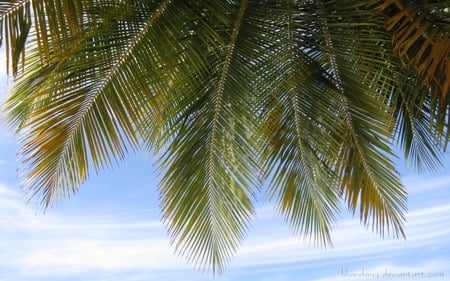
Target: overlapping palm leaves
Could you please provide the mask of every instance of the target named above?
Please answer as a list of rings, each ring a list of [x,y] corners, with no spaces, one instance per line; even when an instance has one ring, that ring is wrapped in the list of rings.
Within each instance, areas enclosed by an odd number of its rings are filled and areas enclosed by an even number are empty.
[[[157,153],[159,166],[164,175],[159,186],[163,216],[176,249],[200,268],[209,268],[220,272],[246,235],[255,211],[253,204],[255,195],[267,178],[267,194],[275,200],[295,234],[307,237],[320,244],[329,244],[341,199],[354,211],[358,211],[363,222],[381,234],[404,235],[403,225],[406,208],[406,191],[400,182],[392,160],[391,141],[398,140],[406,154],[419,169],[435,168],[448,140],[448,95],[443,95],[446,79],[438,94],[421,73],[404,67],[404,53],[400,57],[391,46],[392,34],[385,27],[385,19],[393,15],[377,0],[368,7],[366,1],[343,0],[339,1],[134,1],[94,0],[72,1],[17,0],[0,2],[0,34],[7,50],[10,69],[17,82],[4,106],[10,126],[21,136],[24,177],[23,186],[48,206],[56,199],[74,192],[90,173],[122,159],[129,150],[145,149]]]
[[[376,12],[385,12],[385,27],[392,35],[393,50],[398,54],[404,64],[411,66],[421,75],[425,84],[436,89],[434,91],[440,91],[441,96],[437,99],[445,103],[446,96],[450,87],[450,63],[448,59],[448,54],[450,51],[450,41],[448,35],[450,31],[450,14],[448,1],[404,1],[382,0],[372,0],[369,4]]]

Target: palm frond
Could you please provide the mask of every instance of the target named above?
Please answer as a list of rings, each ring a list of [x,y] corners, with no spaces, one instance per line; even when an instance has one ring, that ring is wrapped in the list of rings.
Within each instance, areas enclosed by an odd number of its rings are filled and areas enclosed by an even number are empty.
[[[416,1],[362,1],[351,0],[329,1],[268,1],[250,0],[228,1],[212,0],[202,1],[160,0],[104,1],[16,0],[0,2],[0,43],[6,46],[9,66],[16,82],[5,107],[10,127],[21,135],[24,176],[23,186],[46,205],[75,191],[91,172],[120,161],[128,151],[142,148],[159,153],[158,165],[163,176],[159,187],[163,217],[176,250],[199,268],[221,272],[245,236],[255,211],[252,198],[264,180],[269,179],[268,196],[277,200],[277,206],[295,234],[325,245],[331,242],[330,234],[338,216],[341,198],[353,212],[359,211],[361,221],[382,235],[404,236],[403,226],[406,207],[406,194],[393,163],[392,140],[398,140],[411,162],[421,170],[438,166],[440,154],[448,145],[449,96],[447,13],[444,2]]]
[[[24,61],[24,54],[25,46],[31,26],[31,0],[16,0],[14,1],[0,1],[0,46],[5,43],[6,47],[6,61],[7,71],[9,72],[12,66],[12,73],[16,76],[19,66],[20,60]]]
[[[448,1],[407,1],[373,0],[367,5],[379,13],[383,12],[386,16],[385,25],[386,30],[392,33],[392,47],[406,65],[411,66],[420,74],[424,82],[431,87],[436,87],[436,92],[440,92],[440,105],[446,107],[448,103],[447,95],[450,88],[450,40],[449,33],[450,29],[448,5]]]
[[[443,166],[441,160],[443,156],[442,154],[447,142],[446,137],[447,133],[442,134],[441,130],[433,119],[433,113],[428,109],[432,108],[430,98],[429,89],[421,83],[421,79],[412,75],[407,75],[403,77],[399,77],[399,85],[405,85],[398,87],[394,96],[393,105],[396,118],[396,123],[394,131],[394,139],[397,139],[403,149],[406,160],[420,173],[434,171]],[[401,79],[408,80],[402,83]]]
[[[298,6],[293,6],[285,10],[273,8],[266,11],[262,18],[272,18],[277,24],[276,32],[267,32],[264,41],[259,44],[268,47],[270,51],[262,52],[270,55],[260,62],[261,79],[257,85],[261,90],[259,99],[263,101],[260,120],[261,124],[258,136],[263,154],[264,169],[270,178],[268,194],[271,198],[276,197],[279,211],[284,214],[293,232],[297,235],[309,238],[316,243],[325,245],[331,243],[330,232],[335,222],[339,203],[339,193],[337,177],[331,168],[338,152],[339,144],[335,142],[335,134],[342,129],[343,124],[335,123],[336,117],[331,107],[337,98],[329,92],[323,80],[323,71],[313,59],[305,42],[313,40],[304,36],[306,30],[313,25],[308,17],[307,11],[299,12]],[[274,23],[261,20],[261,29],[276,30],[267,26]],[[320,96],[313,94],[320,92]]]
[[[383,235],[385,230],[395,236],[404,235],[403,229],[406,194],[393,165],[391,159],[393,154],[389,146],[389,139],[391,135],[390,125],[393,121],[386,103],[377,92],[379,84],[387,81],[383,75],[379,75],[381,69],[386,69],[389,63],[384,60],[375,58],[379,54],[383,55],[385,38],[384,34],[375,32],[377,23],[358,18],[351,14],[349,10],[354,9],[356,2],[349,1],[338,6],[333,3],[323,3],[319,8],[318,34],[314,37],[320,42],[313,52],[317,61],[329,76],[328,80],[335,88],[330,88],[340,101],[334,108],[338,109],[335,118],[341,120],[344,124],[343,134],[337,136],[339,141],[342,145],[336,164],[336,172],[341,180],[343,196],[349,207],[354,210],[359,206],[360,219],[367,225],[372,224],[373,229]],[[350,27],[352,22],[367,24],[360,28]],[[380,41],[376,44],[372,43],[375,37]],[[342,21],[351,23],[343,26]]]
[[[173,121],[169,121],[164,139],[170,141],[160,161],[161,169],[166,172],[160,186],[164,219],[169,224],[169,230],[177,251],[201,268],[210,268],[214,273],[221,272],[248,230],[248,223],[255,212],[249,196],[253,193],[252,189],[257,183],[257,173],[255,149],[249,134],[253,130],[251,105],[248,100],[249,90],[245,82],[252,74],[249,68],[252,64],[245,60],[243,55],[246,38],[240,33],[248,24],[243,20],[249,1],[229,3],[221,1],[208,1],[200,9],[198,23],[192,34],[198,41],[183,53],[185,63],[189,66],[184,70],[193,74],[185,80],[188,86],[183,90],[178,89],[174,91],[177,97],[175,103],[164,103],[171,108],[165,109]],[[197,64],[198,56],[203,63]]]
[[[268,71],[273,77],[265,78],[266,83],[275,85],[262,95],[269,96],[262,112],[267,112],[262,123],[267,125],[262,134],[263,139],[267,136],[264,147],[267,171],[273,178],[270,194],[277,197],[280,210],[285,214],[295,233],[314,237],[316,242],[329,243],[329,233],[338,211],[336,200],[340,192],[350,208],[355,211],[359,205],[361,220],[367,225],[372,221],[373,228],[381,234],[386,230],[394,235],[404,235],[402,228],[406,195],[390,159],[393,155],[389,147],[392,119],[388,100],[377,93],[384,84],[393,84],[388,75],[390,62],[383,58],[388,42],[384,33],[377,33],[379,23],[368,19],[370,14],[361,12],[356,16],[353,11],[365,7],[357,1],[346,1],[337,5],[333,0],[321,3],[302,4],[292,9],[291,18],[285,16],[281,22],[292,27],[286,32],[284,42],[279,34],[283,27],[281,23],[277,30],[277,39],[269,38],[270,42],[278,42],[282,47],[274,46],[273,59],[275,63],[265,63],[265,67],[282,66]],[[283,15],[290,14],[284,11]]]
[[[30,43],[36,48],[27,50],[25,74],[17,80],[14,93],[7,101],[5,105],[12,127],[27,131],[22,140],[23,144],[22,154],[24,162],[26,178],[23,183],[24,187],[41,196],[43,202],[48,205],[52,200],[76,190],[80,183],[86,179],[91,165],[96,169],[111,164],[114,158],[123,158],[128,148],[137,148],[138,142],[136,124],[146,104],[145,100],[152,96],[152,88],[141,88],[148,83],[147,70],[136,58],[134,50],[140,43],[140,48],[145,50],[142,38],[158,17],[163,13],[169,1],[146,8],[147,14],[133,12],[125,15],[120,6],[110,6],[109,16],[116,12],[116,22],[105,21],[102,15],[95,13],[98,7],[86,5],[84,16],[91,19],[80,22],[79,29],[88,30],[92,32],[89,36],[83,31],[84,37],[71,45],[71,49],[61,53],[60,47],[46,46],[51,57],[42,64],[43,55],[37,39]],[[150,61],[155,58],[151,51],[147,56]],[[133,21],[123,19],[128,16],[133,16]],[[34,38],[40,37],[36,33]],[[142,8],[136,5],[135,9]]]

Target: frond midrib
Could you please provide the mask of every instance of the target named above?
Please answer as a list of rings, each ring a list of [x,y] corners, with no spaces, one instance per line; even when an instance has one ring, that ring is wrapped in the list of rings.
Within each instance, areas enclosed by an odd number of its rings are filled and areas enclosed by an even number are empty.
[[[216,94],[216,99],[214,107],[214,113],[212,121],[211,140],[210,139],[209,150],[207,184],[208,204],[209,212],[211,216],[210,226],[212,231],[212,235],[211,239],[215,242],[211,244],[214,246],[212,260],[214,274],[216,270],[216,262],[220,260],[218,248],[221,243],[218,240],[218,234],[221,230],[215,218],[220,213],[215,210],[215,202],[217,199],[215,194],[216,187],[213,181],[214,175],[214,159],[216,152],[216,140],[218,137],[218,128],[219,118],[222,108],[222,103],[225,87],[234,53],[234,48],[239,34],[239,30],[244,18],[244,15],[248,4],[248,0],[244,0],[241,4],[231,37],[227,47],[225,59]],[[222,269],[222,265],[218,264],[220,272]]]
[[[297,83],[293,83],[294,87],[294,93],[291,98],[291,106],[294,113],[294,118],[295,128],[297,135],[297,142],[299,150],[299,156],[303,167],[307,170],[304,174],[306,178],[307,184],[309,188],[308,192],[315,203],[316,202],[321,200],[317,200],[317,192],[316,188],[318,187],[314,178],[314,173],[311,174],[310,166],[307,162],[305,155],[304,145],[302,139],[303,130],[300,119],[299,113],[296,107],[297,102],[297,94],[298,88]],[[289,26],[288,24],[289,32],[289,39],[291,55],[291,60],[295,62],[295,41],[291,25],[292,25],[292,18],[289,18]],[[318,217],[321,228],[325,230],[331,227],[327,224],[326,220],[317,204],[314,203],[313,206],[314,212],[319,215]],[[330,241],[329,231],[324,233],[317,233],[322,237],[324,241]]]
[[[357,137],[353,123],[353,119],[350,110],[349,101],[347,97],[342,97],[341,100],[343,103],[344,114],[344,118],[345,122],[348,127],[353,141],[361,158],[364,167],[371,181],[376,189],[379,190],[379,187],[376,181],[365,156],[365,154]],[[344,91],[342,83],[342,78],[339,70],[337,64],[335,55],[330,52],[333,48],[332,41],[329,34],[327,22],[325,20],[321,20],[322,24],[322,29],[324,33],[325,39],[325,43],[327,48],[333,75],[336,82],[336,86],[339,91]],[[323,1],[318,1],[319,6],[322,11],[324,6]]]
[[[142,40],[146,33],[150,30],[157,19],[163,14],[167,6],[173,1],[169,0],[165,0],[160,6],[155,14],[147,20],[144,26],[129,44],[120,57],[112,67],[101,83],[96,91],[90,94],[82,104],[80,109],[74,117],[74,121],[68,128],[67,136],[62,146],[59,158],[52,178],[58,178],[60,173],[63,173],[63,168],[65,164],[67,156],[71,149],[70,146],[88,114],[97,99],[104,91],[106,86],[114,77],[127,58],[131,56],[136,45]],[[46,198],[46,205],[47,207],[51,199],[52,198]],[[52,182],[57,182],[57,180],[52,180]],[[52,196],[50,192],[48,196]]]
[[[347,96],[341,94],[340,99],[342,103],[342,111],[344,120],[351,140],[356,149],[360,163],[362,164],[364,171],[368,178],[372,187],[377,193],[377,198],[372,198],[372,199],[368,207],[365,202],[360,202],[361,206],[365,211],[361,211],[361,218],[366,224],[371,212],[379,212],[388,213],[394,216],[390,218],[395,221],[393,227],[397,229],[400,222],[390,208],[386,208],[390,205],[382,188],[377,181],[364,149],[359,140],[355,127],[355,125],[351,111],[351,102]],[[322,20],[323,29],[325,40],[325,44],[327,49],[333,76],[335,80],[337,91],[343,94],[345,90],[339,68],[335,56],[331,51],[333,48],[333,44],[329,32],[327,22]],[[385,222],[389,217],[383,218],[378,215],[375,215],[377,219],[374,218],[373,224],[383,225]],[[319,9],[323,10],[324,6],[322,1],[318,1]],[[379,205],[380,203],[383,208],[382,210],[378,210],[377,205]],[[404,235],[401,229],[400,230],[401,234]],[[356,206],[351,207],[355,208]]]

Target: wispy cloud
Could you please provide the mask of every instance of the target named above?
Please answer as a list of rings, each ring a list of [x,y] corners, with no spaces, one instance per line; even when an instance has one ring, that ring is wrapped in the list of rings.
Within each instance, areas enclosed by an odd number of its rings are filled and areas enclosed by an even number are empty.
[[[382,268],[395,273],[410,270],[444,273],[445,277],[435,280],[447,280],[450,276],[450,257],[446,249],[450,248],[450,204],[448,200],[450,193],[450,177],[445,175],[431,180],[417,178],[406,183],[408,190],[412,191],[410,196],[413,202],[421,201],[421,204],[410,205],[406,226],[407,240],[399,239],[382,238],[363,227],[357,219],[345,219],[339,222],[332,234],[333,248],[319,250],[307,247],[297,240],[274,229],[267,221],[259,222],[267,224],[267,229],[274,230],[256,238],[252,237],[238,254],[235,265],[266,272],[273,280],[299,280],[297,275],[279,275],[280,270],[299,273],[306,280],[346,280],[340,272],[344,267],[356,271],[362,268],[368,268],[374,272],[379,272]],[[350,280],[366,280],[368,279],[354,278]]]
[[[197,273],[182,259],[173,254],[161,222],[138,213],[134,216],[112,212],[110,216],[94,217],[84,213],[79,217],[63,212],[51,212],[43,215],[26,205],[22,195],[16,189],[0,184],[0,271],[5,273],[9,280],[73,280],[69,277],[91,276],[93,280],[173,280],[180,278],[187,280],[210,280],[210,276]],[[450,259],[444,252],[450,245],[450,203],[440,198],[450,198],[450,177],[444,176],[433,180],[432,194],[426,187],[427,182],[417,180],[408,184],[414,200],[427,199],[423,204],[410,206],[406,224],[407,240],[383,239],[363,227],[357,219],[343,218],[332,233],[333,247],[325,249],[314,248],[292,237],[278,215],[269,207],[262,208],[252,231],[234,258],[225,274],[215,279],[221,281],[231,280],[286,281],[297,280],[300,275],[309,280],[346,280],[342,275],[342,269],[354,273],[362,270],[380,272],[387,269],[392,272],[400,272],[415,269],[427,272],[445,272],[450,277],[449,267]]]
[[[439,189],[446,186],[450,186],[450,175],[443,173],[441,176],[429,176],[425,177],[415,176],[410,176],[406,177],[403,181],[408,188],[408,192],[410,196],[417,194],[422,193],[422,194],[431,192],[435,189]]]
[[[118,220],[113,217],[107,218],[89,218],[69,219],[50,214],[45,215],[37,214],[25,204],[20,195],[5,185],[0,185],[0,240],[8,242],[0,245],[0,267],[7,267],[11,270],[20,270],[21,274],[30,273],[34,275],[40,274],[49,275],[57,273],[62,273],[98,270],[109,270],[156,269],[160,270],[169,269],[186,268],[185,264],[172,254],[163,227],[159,221],[130,222]]]

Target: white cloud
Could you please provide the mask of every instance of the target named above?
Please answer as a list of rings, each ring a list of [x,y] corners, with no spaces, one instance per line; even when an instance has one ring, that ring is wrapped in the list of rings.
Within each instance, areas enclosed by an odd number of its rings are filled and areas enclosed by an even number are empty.
[[[22,262],[34,273],[44,270],[41,274],[75,273],[95,271],[99,270],[108,271],[114,270],[118,271],[139,270],[174,270],[182,268],[187,268],[170,252],[166,239],[157,239],[149,237],[145,238],[133,237],[127,240],[122,239],[100,238],[85,237],[81,238],[75,238],[79,235],[73,235],[59,241],[55,246],[55,241],[46,245],[40,245],[40,248],[29,254],[22,257]],[[47,265],[54,265],[50,271]]]
[[[184,273],[197,274],[183,259],[174,255],[166,236],[165,230],[160,221],[147,218],[140,213],[134,215],[112,212],[110,216],[94,217],[84,213],[79,216],[53,211],[45,215],[39,214],[25,204],[23,197],[17,190],[0,184],[0,271],[11,272],[20,278],[11,280],[34,280],[29,275],[38,276],[37,280],[52,276],[78,276],[82,274],[99,277],[91,280],[150,280],[148,272],[153,276],[160,276],[156,280],[175,280],[176,275],[188,280]],[[348,267],[349,271],[358,271],[363,267],[375,272],[388,268],[391,272],[412,269],[415,263],[421,271],[439,272],[444,270],[445,259],[427,254],[436,245],[441,247],[450,245],[450,204],[435,199],[448,198],[450,184],[446,177],[435,179],[432,194],[425,188],[416,188],[427,185],[425,181],[416,181],[413,196],[420,198],[425,194],[431,196],[419,206],[410,206],[410,211],[407,215],[407,240],[383,239],[363,227],[357,219],[342,219],[332,234],[334,247],[323,249],[311,247],[291,236],[281,219],[269,206],[260,209],[252,231],[231,262],[226,274],[216,280],[245,280],[247,276],[260,276],[251,280],[297,281],[290,272],[302,271],[306,275],[317,269],[321,277],[305,279],[342,280],[332,278],[339,277],[341,269]],[[203,280],[200,273],[192,280]],[[413,256],[418,252],[423,253],[424,257]],[[133,272],[124,279],[122,274]],[[420,257],[420,262],[412,261]],[[102,279],[107,273],[112,275]],[[402,260],[411,258],[410,262]]]
[[[32,211],[24,206],[24,201],[19,192],[18,192],[7,186],[0,183],[0,229],[4,228],[8,229],[15,228],[16,225],[25,223],[29,223],[34,221],[34,217]]]
[[[420,206],[410,206],[410,211],[406,215],[407,220],[405,228],[407,240],[400,239],[382,238],[359,223],[358,219],[345,219],[338,222],[338,226],[332,233],[333,247],[326,249],[311,248],[276,228],[272,228],[270,224],[266,225],[267,229],[273,230],[259,237],[250,237],[239,252],[233,265],[240,266],[262,267],[267,271],[280,269],[272,265],[295,264],[299,266],[306,263],[309,267],[312,262],[327,268],[331,264],[348,262],[348,264],[363,262],[373,263],[378,260],[389,259],[392,255],[394,258],[411,259],[419,258],[408,253],[422,252],[424,254],[435,245],[445,245],[450,246],[450,205],[447,200],[439,201],[440,198],[449,198],[450,179],[447,175],[439,178],[417,180],[409,183],[408,188],[414,189],[413,199],[419,202],[425,193],[429,196]],[[332,278],[328,280],[341,280]],[[442,272],[444,267],[439,267]],[[426,260],[430,257],[422,257]]]
[[[13,189],[0,184],[0,240],[8,243],[0,243],[0,267],[7,267],[11,270],[20,271],[20,274],[45,275],[76,273],[101,270],[106,271],[115,270],[124,271],[136,269],[147,270],[183,269],[187,267],[185,263],[174,255],[168,244],[162,224],[157,221],[128,222],[117,220],[113,217],[109,218],[90,218],[70,219],[49,214],[37,214],[21,200],[20,194]]]
[[[420,193],[427,193],[431,192],[436,189],[442,188],[444,186],[450,186],[450,175],[442,175],[444,176],[427,177],[411,176],[404,179],[404,183],[408,190],[408,194],[411,196]]]

